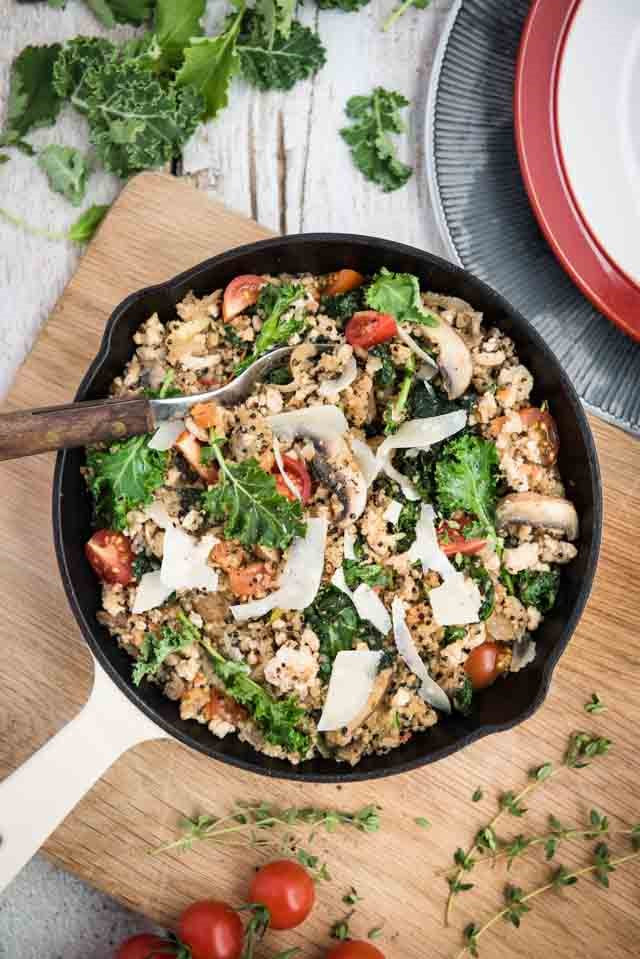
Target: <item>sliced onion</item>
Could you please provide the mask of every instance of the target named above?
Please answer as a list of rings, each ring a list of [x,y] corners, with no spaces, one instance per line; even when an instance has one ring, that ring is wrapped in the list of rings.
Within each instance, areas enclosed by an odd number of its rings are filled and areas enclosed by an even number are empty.
[[[280,445],[277,437],[274,432],[273,437],[273,444],[274,457],[281,476],[285,484],[296,499],[302,500],[302,496],[300,490],[291,479],[287,473],[283,462]]]
[[[438,373],[438,366],[434,360],[399,323],[398,325],[398,337],[410,348],[412,352],[422,360],[425,366],[432,370],[432,377]]]
[[[172,587],[166,585],[162,582],[160,570],[155,570],[144,574],[141,578],[136,591],[134,602],[132,609],[132,614],[141,614],[157,607],[163,604],[173,591]]]
[[[318,405],[299,410],[286,412],[267,417],[267,422],[273,431],[280,439],[292,441],[297,437],[307,437],[329,442],[345,434],[348,430],[349,426],[345,416],[341,409],[334,405]]]
[[[470,579],[465,578],[463,573],[456,572],[445,580],[442,585],[429,591],[429,599],[433,614],[434,621],[440,626],[461,626],[478,622],[482,597],[477,584]]]
[[[307,530],[304,538],[296,537],[292,543],[278,589],[265,598],[229,607],[236,621],[244,621],[262,616],[276,608],[302,610],[313,602],[320,586],[324,563],[328,522],[325,518],[312,518],[307,520]]]
[[[204,589],[210,591],[218,590],[218,573],[208,565],[207,561],[212,548],[219,540],[212,534],[207,534],[199,540],[179,528],[169,525],[165,531],[162,564],[160,574],[163,584],[173,590],[186,589]]]
[[[434,523],[435,513],[432,506],[428,504],[422,504],[419,518],[415,530],[415,539],[407,554],[410,562],[421,561],[424,574],[433,569],[445,580],[451,576],[459,575],[458,571],[438,545],[437,534]]]
[[[418,693],[425,701],[434,707],[448,713],[452,712],[448,696],[440,686],[433,680],[417,650],[410,632],[406,624],[404,602],[396,596],[392,604],[392,618],[395,642],[399,654],[407,666],[421,681],[421,686]]]
[[[378,449],[377,457],[384,459],[392,450],[400,448],[426,448],[451,436],[463,429],[467,421],[467,413],[463,410],[457,410],[452,412],[436,416],[409,420],[402,424],[397,432],[387,437]]]
[[[356,558],[355,553],[355,545],[356,539],[355,534],[346,528],[344,532],[343,549],[343,553],[344,559],[354,560]]]
[[[184,420],[173,420],[161,423],[153,435],[148,444],[149,448],[154,450],[165,451],[170,449],[174,444],[176,439],[185,428]]]
[[[357,715],[365,709],[376,679],[382,654],[380,651],[360,650],[339,651],[334,661],[324,706],[317,728],[321,733],[341,729],[349,725]]]
[[[345,364],[343,371],[337,378],[321,380],[317,391],[319,395],[327,398],[336,396],[343,390],[347,388],[353,383],[356,378],[358,373],[357,364],[355,357],[351,355]]]
[[[364,478],[367,488],[371,486],[381,469],[381,464],[367,443],[355,436],[349,438],[352,453],[361,472]]]
[[[403,508],[403,504],[396,500],[392,500],[387,507],[383,514],[383,519],[388,523],[396,526]]]

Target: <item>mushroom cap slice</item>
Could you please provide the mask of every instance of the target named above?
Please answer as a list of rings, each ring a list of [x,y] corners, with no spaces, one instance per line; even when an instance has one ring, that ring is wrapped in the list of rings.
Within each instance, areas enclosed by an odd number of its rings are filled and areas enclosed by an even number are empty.
[[[579,532],[579,523],[577,513],[573,504],[565,498],[532,492],[525,492],[506,495],[499,503],[496,512],[496,524],[499,529],[511,524],[523,524],[562,531],[569,541],[577,539]]]
[[[444,320],[440,318],[438,325],[433,327],[425,326],[421,327],[421,331],[433,343],[439,348],[437,362],[449,399],[456,399],[463,395],[471,382],[472,374],[472,358],[468,348],[458,333]]]

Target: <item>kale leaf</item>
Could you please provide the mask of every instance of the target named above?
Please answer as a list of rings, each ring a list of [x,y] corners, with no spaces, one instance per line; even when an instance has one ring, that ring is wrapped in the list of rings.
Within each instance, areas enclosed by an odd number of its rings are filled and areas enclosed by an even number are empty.
[[[127,23],[139,26],[150,18],[153,6],[153,0],[85,0],[86,5],[90,8],[98,20],[107,28],[114,28],[117,23]]]
[[[468,432],[447,442],[442,448],[435,469],[435,483],[438,506],[446,516],[457,510],[462,510],[476,517],[485,534],[494,538],[493,516],[497,495],[498,453],[493,443]]]
[[[390,347],[386,342],[373,347],[368,351],[372,354],[376,356],[381,360],[382,366],[374,375],[374,382],[376,387],[382,390],[391,390],[395,385],[399,370],[394,363],[391,354]]]
[[[161,57],[157,69],[163,69],[167,67],[177,67],[182,63],[184,55],[184,48],[188,46],[191,39],[202,35],[203,31],[200,21],[205,12],[206,0],[181,0],[180,4],[172,0],[157,0],[155,13],[154,26],[155,39],[161,51]]]
[[[5,126],[0,137],[0,144],[7,145],[23,146],[26,152],[30,152],[29,144],[23,144],[22,139],[30,130],[53,124],[57,117],[63,100],[52,84],[54,65],[61,50],[60,43],[46,46],[28,46],[14,59],[11,69],[9,93]]]
[[[362,562],[357,559],[344,559],[342,566],[346,583],[350,590],[354,590],[359,584],[363,583],[371,587],[381,586],[382,587],[387,587],[391,586],[393,579],[391,571],[385,569],[380,565],[376,563],[372,563]]]
[[[481,561],[477,557],[457,554],[454,558],[454,562],[458,569],[464,572],[476,582],[482,597],[479,613],[480,622],[488,619],[495,607],[495,589],[491,578]]]
[[[557,597],[560,579],[560,572],[557,568],[547,571],[522,570],[515,577],[515,587],[517,595],[524,604],[534,606],[543,614],[548,613],[554,605]]]
[[[415,456],[407,455],[412,451],[403,449],[395,451],[394,460],[394,465],[396,469],[407,477],[414,486],[422,499],[429,502],[433,499],[434,482],[433,477],[436,459],[435,449],[420,449]]]
[[[402,552],[408,550],[414,542],[416,535],[415,530],[419,518],[421,505],[420,501],[411,501],[407,500],[403,504],[401,512],[396,525],[396,532],[402,534]]]
[[[203,493],[201,504],[215,522],[225,521],[224,536],[228,539],[236,539],[245,546],[259,544],[269,547],[283,549],[289,545],[294,537],[304,535],[306,526],[302,518],[301,504],[298,500],[292,501],[277,492],[275,477],[261,468],[255,459],[248,459],[240,463],[227,463],[221,452],[218,442],[212,439],[211,450],[218,462],[220,469],[218,481]]]
[[[383,416],[385,427],[384,432],[387,434],[395,432],[406,417],[407,411],[407,405],[412,385],[414,380],[416,367],[415,358],[412,353],[406,362],[404,376],[397,396],[394,401],[390,401],[385,410]]]
[[[326,681],[330,678],[333,662],[338,652],[355,648],[358,643],[364,642],[372,649],[379,649],[382,645],[383,636],[372,624],[360,618],[352,601],[346,594],[330,583],[321,587],[314,601],[303,613],[305,624],[309,626],[318,637],[320,645],[320,677]]]
[[[143,575],[149,572],[159,569],[160,565],[154,557],[150,556],[144,552],[143,552],[136,555],[132,565],[134,579],[139,582]]]
[[[289,752],[304,755],[309,750],[310,742],[308,734],[298,728],[305,714],[294,695],[280,700],[273,698],[266,689],[250,678],[248,664],[226,659],[205,640],[203,645],[209,655],[213,669],[224,685],[226,692],[239,704],[245,707],[269,743],[280,746]]]
[[[164,481],[167,463],[167,453],[150,449],[148,445],[149,435],[135,437],[112,445],[106,450],[88,449],[86,459],[88,471],[87,482],[94,499],[96,516],[105,525],[115,529],[125,529],[127,513],[131,510],[148,504],[152,501],[154,492]]]
[[[440,322],[424,308],[421,297],[419,280],[415,275],[409,274],[394,273],[383,267],[373,279],[366,292],[366,303],[370,308],[379,312],[390,314],[399,322],[406,322],[417,323],[428,326],[437,326]]]
[[[346,102],[345,113],[353,125],[340,129],[340,134],[350,148],[353,161],[366,178],[380,185],[384,192],[389,192],[404,186],[412,173],[412,168],[397,159],[395,146],[389,134],[403,132],[405,127],[399,112],[401,108],[408,106],[409,102],[399,92],[389,91],[377,86],[369,96],[353,96]]]
[[[454,708],[463,715],[467,716],[471,713],[473,702],[473,687],[469,677],[465,676],[461,686],[453,695],[452,700]]]
[[[253,352],[236,367],[234,374],[237,375],[249,366],[256,359],[276,346],[284,344],[295,334],[304,328],[306,322],[303,312],[297,310],[291,315],[285,318],[295,302],[305,296],[305,290],[301,284],[267,284],[261,289],[257,304],[258,312],[264,317],[261,329],[254,343]]]
[[[74,148],[51,144],[39,151],[38,156],[38,165],[47,176],[51,188],[66,198],[74,206],[79,206],[85,196],[89,169],[88,163],[80,151]]]
[[[228,92],[232,76],[237,72],[240,62],[237,46],[243,15],[244,5],[237,14],[228,19],[224,32],[215,37],[193,37],[189,46],[184,49],[184,62],[176,75],[176,85],[184,89],[184,96],[194,90],[205,99],[204,119],[213,119],[228,103]]]
[[[445,647],[457,641],[463,640],[466,636],[467,632],[465,626],[446,626],[444,629],[444,636],[440,646]]]
[[[156,633],[150,632],[146,634],[139,651],[139,655],[133,668],[132,676],[134,684],[138,686],[143,679],[155,676],[168,655],[200,641],[200,633],[183,612],[179,610],[175,626],[166,624]]]
[[[428,418],[449,413],[464,408],[461,402],[450,400],[445,393],[438,389],[431,383],[418,379],[414,383],[408,403],[408,411],[410,418]]]
[[[67,238],[71,241],[79,244],[83,244],[90,241],[109,209],[109,205],[94,204],[87,209],[76,219],[67,232]]]
[[[356,312],[363,308],[362,288],[358,288],[345,293],[323,296],[321,297],[320,308],[323,313],[341,323],[345,324],[352,316]]]
[[[99,71],[108,62],[118,57],[117,47],[110,41],[104,38],[79,36],[64,44],[55,62],[53,69],[53,87],[59,97],[67,99],[81,112],[86,113],[89,88],[86,83],[87,78],[95,71]]]
[[[317,72],[326,62],[326,51],[317,33],[295,20],[290,23],[288,36],[277,30],[271,39],[265,28],[264,19],[255,11],[250,10],[245,13],[237,45],[242,75],[250,84],[263,90],[277,89],[289,90],[299,81],[306,79]]]

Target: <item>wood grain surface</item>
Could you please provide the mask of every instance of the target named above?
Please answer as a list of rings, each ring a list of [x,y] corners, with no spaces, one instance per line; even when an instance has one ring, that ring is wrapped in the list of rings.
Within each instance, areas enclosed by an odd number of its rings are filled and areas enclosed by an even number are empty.
[[[353,933],[364,937],[372,927],[384,926],[379,944],[387,956],[421,959],[454,956],[463,924],[491,913],[499,903],[499,889],[508,876],[527,890],[545,871],[534,852],[508,875],[502,866],[473,875],[478,887],[459,898],[452,928],[441,926],[446,887],[441,875],[457,845],[465,844],[494,811],[497,793],[524,784],[529,767],[560,758],[571,730],[593,729],[615,741],[610,755],[580,772],[564,772],[532,799],[528,817],[504,822],[508,835],[543,826],[549,811],[568,823],[582,820],[592,805],[608,813],[620,829],[640,820],[637,733],[640,712],[637,545],[640,540],[640,445],[628,435],[592,419],[604,477],[606,516],[604,540],[595,588],[578,629],[555,674],[548,700],[534,717],[514,730],[493,736],[436,765],[389,780],[345,786],[301,785],[258,778],[221,765],[171,741],[144,744],[119,759],[45,845],[47,855],[128,905],[163,923],[172,923],[181,907],[196,897],[216,895],[242,901],[253,869],[263,854],[252,848],[200,846],[185,854],[148,855],[150,849],[173,838],[180,816],[223,812],[238,798],[355,808],[372,801],[381,804],[382,830],[371,836],[345,832],[318,835],[312,848],[327,860],[333,879],[318,887],[318,908],[299,931],[271,936],[261,954],[269,956],[290,945],[304,946],[304,956],[317,957],[328,943],[328,925],[347,911],[341,898],[353,884],[363,898],[350,922]],[[8,409],[68,402],[98,345],[100,333],[112,308],[130,291],[166,278],[219,251],[266,235],[266,230],[210,201],[183,183],[159,174],[144,174],[131,181],[104,222],[14,384]],[[91,659],[66,605],[55,562],[50,527],[51,454],[0,464],[0,529],[5,559],[0,576],[1,629],[0,776],[9,773],[77,712],[90,690]],[[613,875],[608,893],[587,879],[570,889],[540,897],[518,931],[500,922],[483,941],[484,957],[535,959],[588,957],[637,958],[640,938],[640,867],[633,864]],[[587,862],[588,848],[576,845],[562,852],[558,860],[570,865]],[[596,690],[609,707],[603,715],[587,716],[582,706]],[[478,785],[485,791],[483,801],[472,805],[470,797]],[[420,815],[433,825],[426,831],[413,822]],[[613,852],[624,846],[612,839]]]

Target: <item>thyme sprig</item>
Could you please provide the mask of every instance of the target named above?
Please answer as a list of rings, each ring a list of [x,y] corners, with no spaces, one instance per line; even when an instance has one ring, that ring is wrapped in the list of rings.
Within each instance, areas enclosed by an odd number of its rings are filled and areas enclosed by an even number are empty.
[[[495,830],[497,824],[507,812],[516,817],[521,818],[528,810],[523,801],[534,791],[567,769],[575,770],[587,767],[593,759],[607,753],[611,745],[609,739],[579,730],[571,735],[561,765],[554,767],[550,761],[532,770],[529,775],[530,782],[517,793],[510,791],[506,792],[500,797],[498,810],[489,822],[478,830],[473,841],[465,851],[461,846],[455,852],[453,857],[455,869],[447,878],[449,889],[445,909],[444,924],[448,927],[455,896],[473,888],[474,884],[463,880],[464,874],[470,872],[476,866],[477,858],[474,853],[489,853],[482,858],[494,858],[500,854],[503,843],[499,840]]]
[[[640,857],[640,823],[630,829],[632,852],[612,859],[607,845],[601,841],[594,847],[592,864],[579,869],[569,870],[563,866],[556,867],[546,882],[526,893],[519,887],[509,884],[505,887],[504,894],[505,905],[481,925],[472,922],[466,926],[463,935],[464,945],[457,955],[456,959],[461,959],[468,954],[475,958],[479,956],[478,940],[491,928],[502,919],[519,928],[523,916],[532,909],[529,902],[549,891],[575,885],[581,877],[592,874],[598,883],[608,888],[609,884],[609,876],[618,867]]]
[[[342,826],[349,827],[365,833],[377,832],[380,828],[380,806],[368,805],[353,812],[312,807],[279,807],[265,803],[239,801],[228,815],[222,816],[201,815],[193,818],[183,818],[180,823],[180,835],[176,839],[153,850],[154,855],[170,851],[187,851],[200,841],[231,843],[237,839],[255,846],[289,846],[295,844],[296,838],[290,831],[308,827],[310,831],[308,838],[312,838],[316,830],[321,829],[330,833]],[[314,869],[318,865],[316,859]]]

